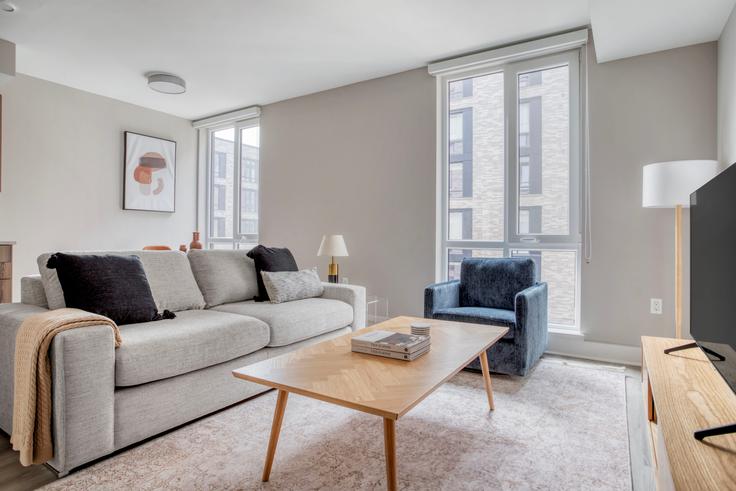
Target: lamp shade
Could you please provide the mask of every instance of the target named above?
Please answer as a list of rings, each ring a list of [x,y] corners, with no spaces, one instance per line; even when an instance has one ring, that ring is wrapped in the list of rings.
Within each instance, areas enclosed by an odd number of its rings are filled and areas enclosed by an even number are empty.
[[[719,173],[719,162],[714,160],[683,160],[650,164],[643,167],[642,207],[655,208],[673,208],[678,205],[685,207],[690,207],[690,194],[714,177]]]
[[[336,256],[341,257],[348,256],[348,253],[344,239],[342,235],[324,235],[321,242],[318,252],[318,256]]]

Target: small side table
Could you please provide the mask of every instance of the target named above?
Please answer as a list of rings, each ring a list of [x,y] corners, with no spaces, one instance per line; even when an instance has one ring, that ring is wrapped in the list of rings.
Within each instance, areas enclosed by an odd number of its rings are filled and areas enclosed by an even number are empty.
[[[376,296],[377,295],[366,295],[366,325],[369,326],[389,319],[388,308],[388,299]]]
[[[8,303],[12,302],[12,250],[15,242],[0,242],[0,303]]]

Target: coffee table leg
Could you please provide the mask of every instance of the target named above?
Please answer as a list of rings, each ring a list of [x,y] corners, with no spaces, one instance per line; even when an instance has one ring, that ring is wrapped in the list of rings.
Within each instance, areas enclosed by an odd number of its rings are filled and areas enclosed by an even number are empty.
[[[390,491],[395,491],[397,488],[396,452],[395,429],[395,421],[384,417],[384,437],[386,462],[387,482],[387,489]]]
[[[494,410],[495,408],[493,397],[491,378],[490,377],[489,365],[486,351],[484,349],[479,356],[483,376],[489,404],[490,410]]]
[[[263,471],[262,479],[263,483],[269,481],[270,474],[282,423],[288,396],[288,392],[283,390],[279,390],[272,425],[265,463]]]

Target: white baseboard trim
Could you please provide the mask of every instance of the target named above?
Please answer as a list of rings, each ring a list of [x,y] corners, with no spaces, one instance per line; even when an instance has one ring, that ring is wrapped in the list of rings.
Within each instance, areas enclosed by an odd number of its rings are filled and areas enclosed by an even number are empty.
[[[591,341],[586,341],[583,336],[575,334],[572,335],[550,332],[549,337],[549,342],[546,353],[586,359],[611,363],[616,363],[637,366],[641,366],[641,349],[637,347],[622,345],[604,343]]]

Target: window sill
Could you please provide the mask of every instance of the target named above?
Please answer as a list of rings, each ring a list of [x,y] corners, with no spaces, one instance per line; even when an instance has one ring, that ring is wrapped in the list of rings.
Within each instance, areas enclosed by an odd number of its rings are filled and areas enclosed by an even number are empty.
[[[549,327],[548,332],[552,334],[583,338],[584,337],[583,333],[578,330],[569,329],[565,329],[553,327]]]

